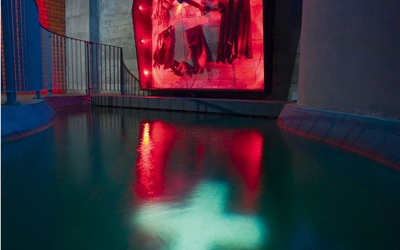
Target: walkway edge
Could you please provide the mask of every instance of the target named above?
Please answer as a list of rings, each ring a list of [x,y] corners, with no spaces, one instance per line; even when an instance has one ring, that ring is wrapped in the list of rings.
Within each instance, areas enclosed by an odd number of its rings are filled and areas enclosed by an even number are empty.
[[[150,109],[176,111],[211,113],[226,114],[252,116],[261,116],[277,118],[282,110],[286,102],[280,101],[270,101],[248,100],[226,99],[189,98],[165,97],[158,97],[154,96],[150,97],[137,96],[103,95],[93,95],[92,98],[95,105],[101,106],[122,107],[131,108]]]
[[[86,96],[56,96],[54,97],[47,97],[42,101],[30,104],[24,104],[13,106],[3,106],[1,109],[1,138],[2,142],[20,139],[31,135],[41,131],[53,125],[57,117],[57,112],[66,108],[79,107],[91,104],[90,97]]]
[[[400,171],[400,121],[345,113],[328,111],[297,106],[296,104],[286,104],[281,113],[278,119],[278,124],[281,128],[299,135],[329,143],[359,154],[391,167],[396,170]]]

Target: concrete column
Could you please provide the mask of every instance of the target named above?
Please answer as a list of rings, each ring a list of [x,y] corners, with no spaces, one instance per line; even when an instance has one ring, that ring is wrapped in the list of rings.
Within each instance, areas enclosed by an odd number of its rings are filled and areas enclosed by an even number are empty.
[[[92,41],[99,42],[99,0],[65,0],[65,9],[66,31],[67,36],[79,39]]]
[[[394,0],[378,1],[374,0],[303,0],[303,12],[301,42],[298,105],[307,107],[337,111],[400,119],[400,22],[400,0]]]
[[[89,4],[90,14],[89,19],[90,37],[90,41],[95,42],[99,42],[100,33],[99,26],[99,0],[90,0]]]

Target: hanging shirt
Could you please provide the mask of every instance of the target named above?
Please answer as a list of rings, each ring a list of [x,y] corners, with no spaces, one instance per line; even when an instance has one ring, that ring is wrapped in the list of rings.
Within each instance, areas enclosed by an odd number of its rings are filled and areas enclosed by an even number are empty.
[[[170,68],[172,65],[174,60],[175,40],[175,30],[174,26],[171,25],[165,30],[158,34],[157,39],[156,46],[153,57],[154,63],[153,62],[153,67],[158,67],[158,68],[162,65],[164,65],[164,69]]]

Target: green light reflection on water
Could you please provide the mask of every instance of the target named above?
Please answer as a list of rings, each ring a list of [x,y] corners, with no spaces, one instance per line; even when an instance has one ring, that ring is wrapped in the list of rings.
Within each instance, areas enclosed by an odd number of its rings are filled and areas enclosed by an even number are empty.
[[[222,182],[206,181],[199,184],[185,204],[150,202],[144,203],[134,217],[134,224],[147,233],[157,236],[168,245],[168,249],[180,250],[187,249],[197,250],[212,249],[215,247],[222,247],[225,249],[255,249],[262,245],[266,235],[266,228],[258,217],[247,215],[241,215],[229,213],[225,210],[227,200],[228,186]]]

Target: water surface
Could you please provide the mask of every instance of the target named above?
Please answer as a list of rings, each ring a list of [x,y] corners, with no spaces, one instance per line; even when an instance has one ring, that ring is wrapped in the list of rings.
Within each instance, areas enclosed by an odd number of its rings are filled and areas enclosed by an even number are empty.
[[[273,119],[257,118],[94,107],[89,109],[66,111],[53,127],[25,139],[2,144],[2,231],[2,249],[400,249],[400,197],[400,173],[362,157],[325,144],[293,135],[279,129]]]

